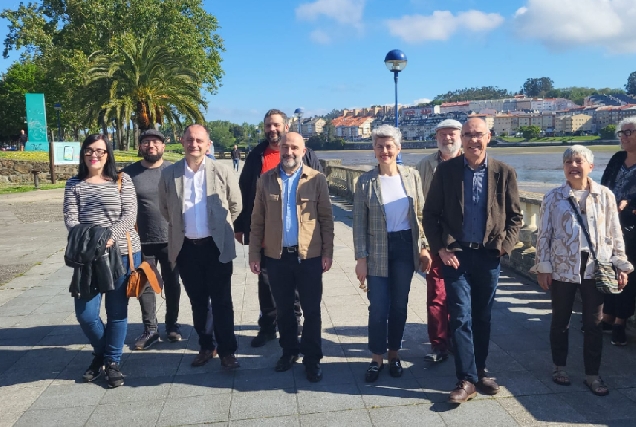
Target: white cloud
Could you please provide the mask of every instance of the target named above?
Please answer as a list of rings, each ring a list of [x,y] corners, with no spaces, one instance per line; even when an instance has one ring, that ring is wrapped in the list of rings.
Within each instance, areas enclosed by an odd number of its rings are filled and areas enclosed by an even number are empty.
[[[361,28],[362,24],[362,18],[366,0],[317,0],[310,3],[303,3],[295,9],[297,19],[301,20],[314,21],[323,16],[330,18],[343,25],[352,25],[357,28]]]
[[[315,29],[317,30],[312,31],[310,35],[311,40],[319,44],[329,44],[331,41],[331,37],[324,31],[319,29]]]
[[[421,99],[417,99],[412,102],[412,105],[427,104],[431,102],[431,99],[425,98],[419,98]]]
[[[525,6],[517,10],[514,19],[515,31],[520,37],[530,39],[537,39],[550,48],[559,50],[581,46],[600,46],[614,53],[628,52],[636,54],[636,2],[629,0],[528,0]]]
[[[504,18],[500,14],[494,13],[488,14],[480,11],[470,10],[453,15],[450,11],[434,11],[432,15],[406,15],[398,19],[392,19],[385,21],[392,36],[399,37],[407,42],[415,43],[434,40],[439,41],[447,40],[458,31],[463,30],[471,32],[487,32],[494,29],[499,26],[504,22]]]

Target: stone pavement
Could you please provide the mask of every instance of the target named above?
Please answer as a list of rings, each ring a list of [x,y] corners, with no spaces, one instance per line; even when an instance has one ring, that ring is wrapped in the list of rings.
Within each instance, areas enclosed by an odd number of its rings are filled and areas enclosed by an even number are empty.
[[[570,371],[574,385],[565,388],[552,383],[548,335],[550,304],[546,295],[535,285],[523,283],[505,271],[502,276],[493,313],[493,327],[489,368],[503,388],[497,397],[481,396],[459,407],[446,403],[447,393],[455,384],[453,361],[431,366],[422,359],[429,348],[426,328],[425,283],[420,275],[413,278],[402,358],[405,369],[403,377],[396,379],[383,372],[376,384],[365,384],[363,378],[370,358],[366,345],[367,300],[355,279],[350,205],[335,199],[336,243],[333,269],[324,276],[323,320],[324,380],[316,385],[307,381],[301,364],[282,374],[272,370],[281,352],[275,340],[256,350],[248,344],[257,331],[258,306],[256,277],[248,271],[244,250],[239,245],[233,279],[233,293],[241,369],[224,373],[217,358],[199,369],[189,366],[197,350],[197,338],[191,327],[191,311],[184,291],[180,319],[185,340],[177,344],[162,342],[143,352],[131,352],[130,347],[143,329],[137,301],[129,303],[129,331],[122,366],[127,385],[109,390],[103,380],[88,385],[80,380],[93,355],[74,317],[72,300],[67,290],[72,270],[63,264],[63,238],[52,244],[40,225],[16,237],[0,237],[5,256],[14,244],[22,252],[34,253],[41,249],[24,250],[24,244],[41,239],[54,254],[40,258],[41,262],[0,288],[0,426],[149,425],[167,426],[204,424],[241,426],[440,425],[510,426],[519,425],[581,425],[636,426],[636,341],[623,348],[613,347],[605,338],[602,373],[612,391],[608,397],[595,397],[583,386],[582,339],[579,312],[572,319]],[[50,193],[50,203],[61,205],[59,194]],[[159,298],[158,317],[162,320],[165,308]],[[59,217],[50,226],[60,227]]]

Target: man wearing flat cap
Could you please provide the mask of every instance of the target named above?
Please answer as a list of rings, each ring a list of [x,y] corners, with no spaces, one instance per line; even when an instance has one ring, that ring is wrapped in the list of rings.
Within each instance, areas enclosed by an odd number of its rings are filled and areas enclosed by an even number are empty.
[[[172,163],[163,159],[163,155],[165,147],[165,139],[162,133],[152,128],[141,133],[139,137],[139,150],[144,159],[130,165],[123,169],[131,178],[135,187],[138,204],[137,226],[141,241],[142,253],[147,260],[152,259],[161,266],[161,273],[164,284],[165,299],[166,307],[165,324],[166,336],[171,343],[181,340],[181,332],[177,322],[181,289],[179,281],[179,274],[177,268],[172,268],[168,258],[168,224],[161,214],[158,203],[158,189],[162,171]],[[158,324],[156,313],[156,296],[154,290],[147,285],[139,299],[141,307],[144,332],[136,339],[134,349],[143,351],[159,341]]]
[[[431,362],[442,362],[448,358],[449,350],[449,336],[448,313],[446,298],[445,284],[442,275],[442,261],[436,253],[432,258],[431,270],[426,274],[427,290],[427,327],[432,350],[424,359]],[[461,154],[461,140],[460,136],[462,125],[458,120],[446,119],[439,123],[435,128],[435,134],[438,150],[424,158],[415,166],[420,174],[423,190],[425,200],[429,191],[433,176],[439,164]]]

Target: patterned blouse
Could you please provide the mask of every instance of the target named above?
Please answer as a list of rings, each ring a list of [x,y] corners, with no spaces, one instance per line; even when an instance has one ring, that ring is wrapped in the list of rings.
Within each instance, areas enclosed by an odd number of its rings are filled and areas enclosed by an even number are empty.
[[[565,282],[580,283],[581,257],[581,242],[585,237],[568,199],[574,193],[568,183],[547,193],[541,205],[535,260],[535,265],[530,269],[530,273],[551,273],[553,279]],[[614,194],[607,188],[589,179],[590,193],[585,202],[588,227],[593,246],[600,261],[611,261],[616,268],[627,273],[633,271],[633,266],[627,259]],[[590,255],[585,270],[585,279],[591,278],[594,270],[593,260]]]

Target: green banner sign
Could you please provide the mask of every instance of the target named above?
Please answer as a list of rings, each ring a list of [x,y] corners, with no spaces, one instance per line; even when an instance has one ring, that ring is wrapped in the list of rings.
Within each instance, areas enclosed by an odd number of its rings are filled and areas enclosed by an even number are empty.
[[[49,144],[47,136],[47,129],[46,114],[44,94],[38,93],[25,93],[26,101],[26,107],[28,130],[28,140],[25,149],[27,151],[49,151]]]

